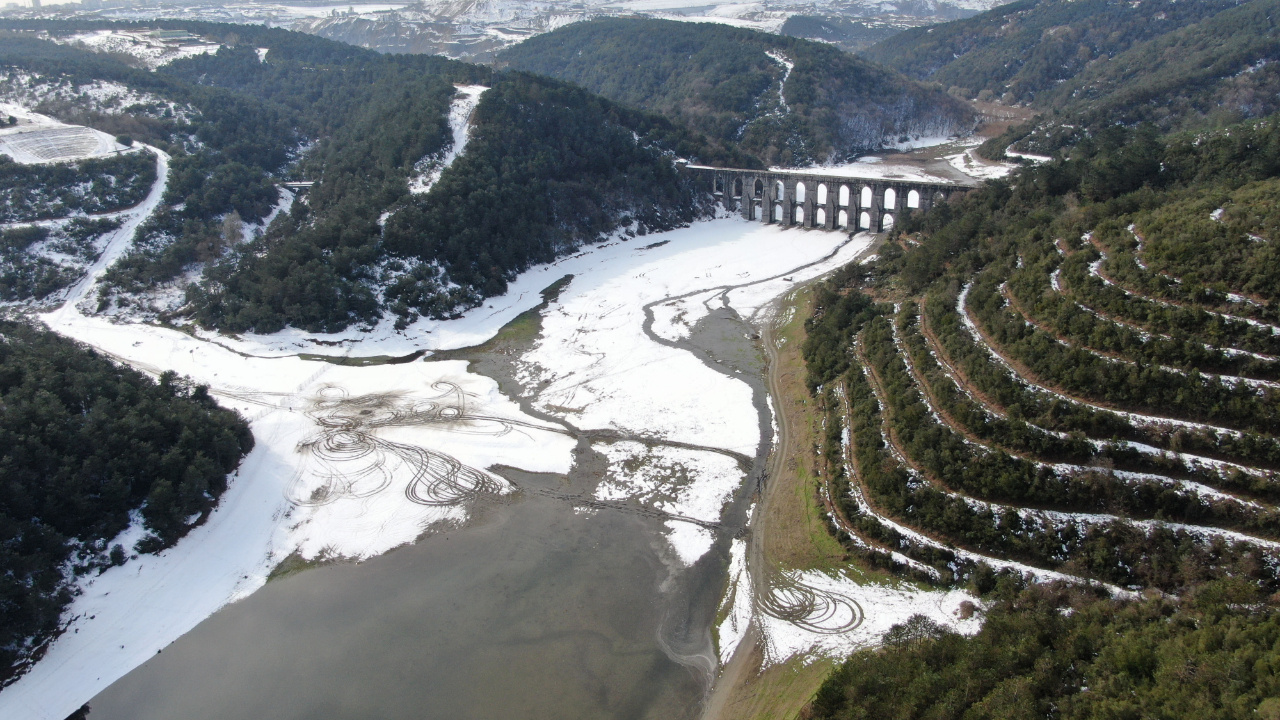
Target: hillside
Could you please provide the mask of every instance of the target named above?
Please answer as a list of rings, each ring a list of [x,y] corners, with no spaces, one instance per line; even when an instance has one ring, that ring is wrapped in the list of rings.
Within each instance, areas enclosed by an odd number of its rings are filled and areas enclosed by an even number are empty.
[[[1220,127],[1246,119],[1266,116],[1280,109],[1280,64],[1280,1],[1254,0],[1131,48],[1105,62],[1095,63],[1043,97],[1043,103],[1080,117],[1091,126],[1117,120],[1125,123],[1152,122],[1166,130]]]
[[[503,52],[498,59],[512,67],[573,82],[613,100],[660,113],[701,132],[726,147],[736,147],[771,164],[796,165],[844,161],[865,152],[910,139],[964,133],[972,129],[973,113],[960,102],[826,44],[712,24],[633,19],[605,19],[571,25],[529,40]]]
[[[847,549],[863,563],[937,583],[965,585],[992,604],[985,629],[965,639],[916,622],[886,634],[887,647],[855,655],[826,685],[813,706],[814,717],[934,716],[955,717],[1097,717],[1106,708],[1124,708],[1123,716],[1187,717],[1191,708],[1220,708],[1219,717],[1261,717],[1280,709],[1263,702],[1276,688],[1274,630],[1280,594],[1280,290],[1275,283],[1280,126],[1274,117],[1212,133],[1160,135],[1153,125],[1111,128],[1075,139],[1060,159],[1032,167],[901,223],[872,265],[847,267],[820,290],[805,347],[810,387],[826,421],[824,486],[834,498]],[[1240,639],[1230,649],[1199,643],[1196,628],[1218,627]],[[1141,667],[1116,660],[1143,647]],[[1036,626],[1016,649],[1005,643]],[[1071,619],[1053,623],[1034,620],[1046,614]]]
[[[916,79],[936,82],[965,98],[1000,99],[1007,104],[1033,102],[1060,83],[1135,46],[1200,21],[1241,4],[1241,0],[1201,0],[1193,3],[1174,0],[1145,0],[1139,3],[1122,0],[1020,0],[965,19],[934,26],[909,29],[882,41],[863,52],[863,56]]]
[[[941,83],[955,96],[1022,104],[1055,114],[1011,130],[982,148],[982,155],[995,159],[1009,146],[1025,152],[1049,154],[1117,121],[1130,126],[1149,121],[1165,132],[1217,128],[1275,112],[1280,106],[1275,88],[1280,85],[1280,38],[1274,18],[1280,6],[1275,0],[1124,3],[1099,0],[1065,1],[1016,2],[968,19],[899,34],[866,51],[867,55],[915,77]]]
[[[655,115],[628,110],[558,82],[426,56],[387,56],[279,29],[178,22],[173,25],[223,44],[219,52],[171,62],[152,72],[131,67],[114,57],[36,38],[30,31],[40,27],[65,38],[89,28],[132,28],[128,24],[10,22],[16,32],[0,37],[0,96],[57,118],[136,138],[171,154],[173,172],[159,211],[142,227],[130,253],[109,271],[100,310],[195,318],[214,328],[273,332],[287,326],[332,331],[394,313],[403,324],[423,315],[449,317],[503,291],[508,280],[534,262],[545,262],[615,231],[644,232],[686,224],[704,209],[674,173],[674,156],[750,166],[755,160],[709,146],[695,135]],[[472,117],[449,118],[456,101],[465,97],[454,85],[485,89]],[[287,178],[317,181],[303,201],[292,205],[276,186]],[[443,167],[458,132],[470,126],[474,143],[455,166]],[[410,186],[438,176],[435,188]]]

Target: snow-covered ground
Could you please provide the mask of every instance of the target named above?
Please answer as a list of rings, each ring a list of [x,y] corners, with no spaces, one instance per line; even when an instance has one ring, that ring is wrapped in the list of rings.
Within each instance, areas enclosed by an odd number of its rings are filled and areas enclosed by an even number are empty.
[[[477,85],[457,85],[457,94],[452,101],[448,118],[451,128],[452,140],[450,145],[442,154],[425,157],[415,165],[415,175],[409,180],[409,190],[416,195],[428,192],[442,174],[464,150],[469,137],[471,116],[479,102],[480,97],[488,87]]]
[[[829,575],[816,570],[786,575],[789,586],[804,588],[818,597],[816,622],[797,624],[781,619],[761,610],[759,598],[754,598],[746,560],[746,541],[735,538],[731,550],[729,588],[721,611],[728,611],[718,628],[720,661],[726,663],[743,640],[754,619],[766,665],[772,665],[796,657],[809,661],[818,657],[844,658],[859,649],[876,644],[888,629],[916,615],[922,615],[939,624],[957,632],[972,634],[982,626],[978,612],[962,619],[961,604],[975,599],[963,591],[932,591],[915,589],[906,584],[896,587],[877,584],[860,584],[846,574]]]
[[[113,29],[95,31],[67,37],[52,37],[55,42],[80,45],[93,51],[129,55],[152,69],[181,58],[217,52],[221,45],[194,39],[177,42],[165,42],[151,35],[146,31],[130,31]]]
[[[164,328],[85,315],[82,308],[106,266],[126,250],[134,228],[154,209],[167,175],[166,157],[160,155],[161,177],[148,200],[135,210],[66,304],[43,318],[49,326],[148,373],[171,369],[208,385],[220,402],[245,414],[258,442],[208,521],[166,552],[131,560],[83,583],[70,611],[71,625],[27,675],[0,693],[0,717],[61,718],[225,604],[260,588],[273,566],[286,556],[366,558],[413,540],[434,524],[458,522],[466,517],[466,493],[453,505],[422,505],[409,499],[423,453],[446,457],[503,492],[503,482],[483,470],[498,463],[537,472],[568,472],[573,440],[526,415],[487,378],[470,373],[457,361],[355,367],[308,361],[294,356],[246,357],[221,344]],[[644,334],[644,305],[689,292],[719,288],[729,292],[687,309],[688,322],[726,300],[748,317],[793,283],[846,262],[871,239],[719,219],[669,233],[603,244],[519,278],[507,296],[420,336],[373,337],[328,350],[346,354],[400,343],[400,349],[465,345],[489,337],[508,319],[542,301],[537,291],[570,272],[576,277],[547,311],[543,336],[523,361],[530,394],[538,407],[584,428],[608,428],[752,454],[760,440],[748,385],[712,371],[686,352],[656,343]],[[648,448],[638,442],[601,446],[614,463],[598,497],[636,501],[666,512],[713,522],[744,476],[733,460],[717,452]],[[708,550],[710,537],[700,526],[672,520],[666,524],[675,558],[690,564]],[[280,339],[263,337],[235,343],[259,351]],[[644,470],[625,471],[626,460],[652,455]]]
[[[956,169],[974,178],[983,180],[990,179],[997,179],[1005,177],[1015,168],[1010,164],[988,161],[977,156],[972,148],[963,152],[945,157],[949,164]]]
[[[17,163],[34,164],[72,161],[108,155],[126,150],[125,146],[118,144],[112,136],[87,127],[62,123],[47,116],[27,110],[19,105],[0,102],[0,119],[17,118],[17,125],[0,127],[0,154],[7,155]]]
[[[748,386],[703,366],[691,353],[657,343],[643,334],[644,305],[698,291],[768,282],[783,289],[791,284],[774,279],[830,255],[846,239],[843,233],[809,232],[735,219],[721,219],[607,248],[594,253],[604,261],[592,267],[564,268],[576,278],[544,314],[542,338],[521,360],[524,382],[543,411],[564,416],[582,428],[611,428],[752,455],[760,442]],[[871,240],[863,236],[825,264],[831,268],[847,261]],[[742,297],[751,301],[736,309],[744,316],[756,311],[761,298],[746,291]],[[636,248],[637,243],[668,240],[662,247]],[[702,315],[710,311],[709,302],[690,309]],[[606,260],[610,250],[626,248],[619,258]],[[697,316],[686,316],[683,321],[693,324]]]
[[[595,492],[596,499],[606,501],[633,500],[668,513],[713,523],[720,521],[721,511],[746,476],[734,458],[709,452],[662,446],[651,447],[637,442],[609,443],[595,447],[609,459],[609,471]],[[689,522],[667,520],[668,541],[683,565],[692,565],[711,548],[714,538],[707,528]]]

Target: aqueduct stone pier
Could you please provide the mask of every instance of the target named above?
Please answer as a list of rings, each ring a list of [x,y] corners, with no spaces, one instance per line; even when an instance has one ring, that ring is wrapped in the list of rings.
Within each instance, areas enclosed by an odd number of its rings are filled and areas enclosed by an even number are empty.
[[[898,216],[915,209],[926,209],[955,192],[969,189],[977,185],[971,184],[828,175],[799,171],[767,171],[684,165],[683,171],[691,174],[731,212],[740,212],[744,219],[811,228],[887,231]]]

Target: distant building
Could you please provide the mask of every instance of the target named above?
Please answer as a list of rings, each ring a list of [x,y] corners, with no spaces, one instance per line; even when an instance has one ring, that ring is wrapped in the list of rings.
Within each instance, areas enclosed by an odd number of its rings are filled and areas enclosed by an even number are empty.
[[[41,0],[31,0],[33,8],[38,9],[41,7]]]
[[[147,34],[150,38],[164,42],[178,42],[182,41],[195,40],[196,38],[188,32],[180,30],[154,30]]]

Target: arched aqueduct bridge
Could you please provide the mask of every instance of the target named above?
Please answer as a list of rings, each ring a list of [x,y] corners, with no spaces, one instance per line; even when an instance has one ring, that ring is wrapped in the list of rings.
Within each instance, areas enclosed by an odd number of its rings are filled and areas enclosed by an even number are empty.
[[[953,183],[842,176],[792,171],[770,171],[720,168],[683,164],[682,171],[693,175],[703,189],[713,193],[729,212],[740,212],[745,219],[791,226],[813,228],[885,231],[892,227],[896,217],[915,209],[925,210],[953,193],[974,188],[977,184]]]

